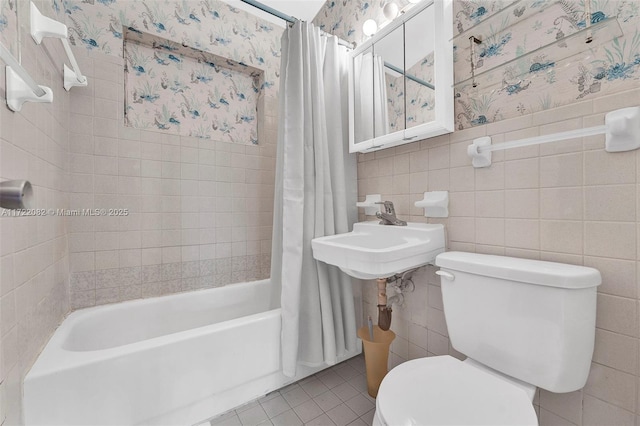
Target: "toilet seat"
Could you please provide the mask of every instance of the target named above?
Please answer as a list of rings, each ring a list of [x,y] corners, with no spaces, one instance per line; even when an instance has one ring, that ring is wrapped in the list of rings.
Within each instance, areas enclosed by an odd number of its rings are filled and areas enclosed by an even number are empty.
[[[524,390],[504,380],[450,356],[439,356],[419,359],[406,362],[396,367],[386,375],[380,387],[377,398],[374,425],[402,426],[417,425],[423,426],[432,425],[538,425],[537,417],[531,401]]]

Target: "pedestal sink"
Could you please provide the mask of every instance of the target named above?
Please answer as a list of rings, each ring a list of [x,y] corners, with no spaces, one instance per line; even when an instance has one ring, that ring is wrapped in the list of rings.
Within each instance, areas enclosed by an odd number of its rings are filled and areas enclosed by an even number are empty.
[[[437,255],[445,251],[444,226],[439,224],[409,223],[405,226],[381,225],[377,220],[355,223],[352,232],[330,236],[316,238],[312,240],[313,255],[315,259],[336,266],[349,275],[361,279],[385,278],[404,271],[422,266],[434,260]]]

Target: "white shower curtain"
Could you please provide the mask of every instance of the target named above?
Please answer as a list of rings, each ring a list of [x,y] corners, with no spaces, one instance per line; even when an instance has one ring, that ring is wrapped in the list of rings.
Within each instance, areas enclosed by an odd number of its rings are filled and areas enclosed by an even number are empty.
[[[353,296],[350,278],[336,268],[314,260],[310,241],[316,237],[348,232],[356,216],[356,158],[348,154],[347,67],[348,56],[346,48],[339,46],[335,37],[323,35],[312,23],[298,22],[286,30],[282,38],[282,53],[280,87],[279,123],[274,210],[271,275],[274,300],[279,300],[282,311],[282,365],[284,374],[290,377],[295,376],[297,363],[310,366],[333,365],[341,355],[356,349],[356,327]]]

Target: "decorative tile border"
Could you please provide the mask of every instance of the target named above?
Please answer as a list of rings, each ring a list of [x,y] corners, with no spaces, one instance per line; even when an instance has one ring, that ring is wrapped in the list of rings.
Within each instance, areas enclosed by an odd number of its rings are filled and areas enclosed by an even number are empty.
[[[87,307],[147,297],[153,297],[187,291],[206,289],[244,282],[265,279],[270,276],[270,255],[239,256],[226,258],[120,268],[71,273],[70,282],[70,296],[72,309],[79,309]]]

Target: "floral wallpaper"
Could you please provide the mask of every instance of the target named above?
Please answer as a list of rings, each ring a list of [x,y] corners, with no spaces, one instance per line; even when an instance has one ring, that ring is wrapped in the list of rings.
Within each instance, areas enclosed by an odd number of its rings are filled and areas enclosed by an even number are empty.
[[[0,0],[0,43],[7,48],[14,56],[18,57],[18,33],[17,0]]]
[[[569,104],[577,100],[623,91],[630,87],[637,87],[640,79],[640,3],[636,0],[590,0],[590,16],[586,17],[585,0],[524,0],[519,2],[484,0],[454,0],[454,66],[456,129],[462,129]],[[328,0],[314,20],[316,24],[342,38],[360,43],[367,39],[360,30],[365,19],[375,19],[379,25],[385,21],[382,10],[385,1],[356,1],[338,2]],[[575,44],[570,36],[586,27],[587,18],[594,27],[605,26],[604,30],[595,32],[592,44]],[[475,46],[475,61],[477,67],[478,85],[474,88],[470,81],[466,81],[470,76],[469,34],[482,38],[482,43]],[[414,89],[407,89],[407,96],[411,97]],[[614,17],[618,23],[606,21]],[[478,33],[468,30],[474,26]],[[400,7],[407,3],[398,1]]]
[[[405,117],[404,78],[396,73],[391,74],[388,70],[385,75],[387,102],[387,117],[389,122],[388,127],[389,134],[405,128]]]
[[[409,128],[433,120],[435,116],[435,91],[429,87],[411,80],[407,80],[406,84],[407,100],[406,114],[407,118],[407,128]],[[415,76],[417,78],[433,85],[435,84],[434,77],[434,56],[432,52],[407,70],[407,74]]]
[[[127,61],[127,123],[132,126],[241,143],[257,143],[255,100],[258,95],[277,96],[280,64],[280,40],[283,29],[221,1],[215,0],[50,0],[58,19],[67,23],[71,44],[89,50],[125,57]],[[165,40],[164,46],[148,49],[148,43],[133,43],[125,53],[122,41],[133,36],[152,36]],[[170,50],[174,48],[192,48],[191,52],[181,51],[176,55]],[[260,73],[259,86],[255,86],[257,80],[253,74]]]
[[[165,132],[238,143],[258,144],[257,108],[258,99],[263,83],[263,71],[257,68],[148,34],[125,30],[124,36],[125,42],[124,53],[126,64],[126,122],[136,128],[151,128]]]
[[[349,42],[355,42],[359,44],[368,39],[364,34],[362,30],[362,24],[368,19],[375,19],[379,26],[386,21],[382,9],[388,0],[327,0],[312,22],[321,29]],[[396,3],[400,9],[409,4],[409,0],[397,0]]]

